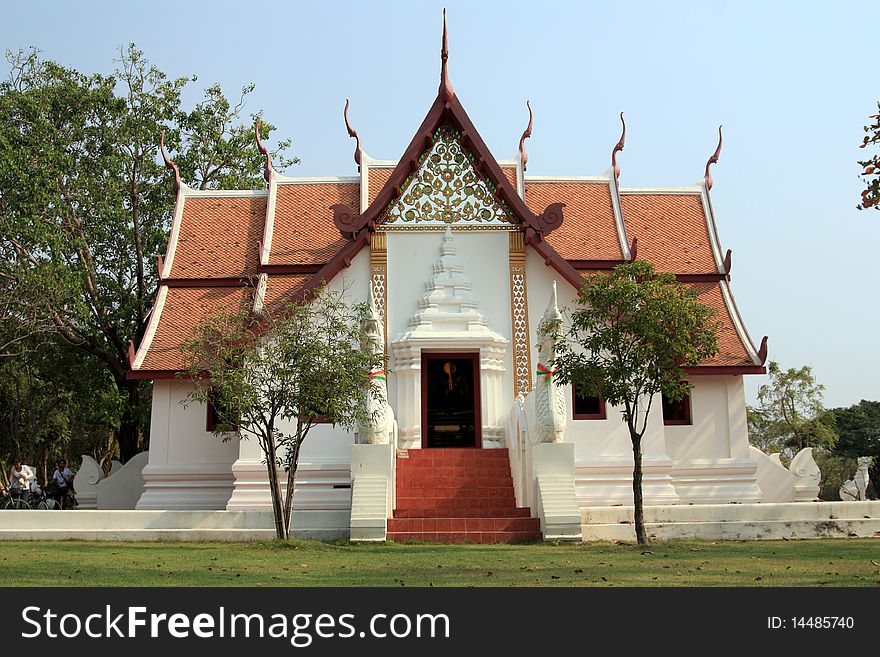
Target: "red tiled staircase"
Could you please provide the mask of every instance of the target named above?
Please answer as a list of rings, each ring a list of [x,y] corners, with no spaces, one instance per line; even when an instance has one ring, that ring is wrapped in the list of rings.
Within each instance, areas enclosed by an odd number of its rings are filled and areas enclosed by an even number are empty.
[[[529,508],[517,508],[506,449],[432,448],[410,450],[400,453],[397,459],[396,490],[396,505],[393,518],[388,520],[388,539],[398,541],[412,540],[449,543],[508,543],[542,539],[539,519],[530,517]]]

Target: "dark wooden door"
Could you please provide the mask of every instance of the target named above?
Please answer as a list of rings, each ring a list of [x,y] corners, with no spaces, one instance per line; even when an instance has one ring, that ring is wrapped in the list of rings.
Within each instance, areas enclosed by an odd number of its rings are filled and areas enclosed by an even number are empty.
[[[478,353],[423,353],[422,358],[422,448],[481,447],[481,425],[479,359]]]

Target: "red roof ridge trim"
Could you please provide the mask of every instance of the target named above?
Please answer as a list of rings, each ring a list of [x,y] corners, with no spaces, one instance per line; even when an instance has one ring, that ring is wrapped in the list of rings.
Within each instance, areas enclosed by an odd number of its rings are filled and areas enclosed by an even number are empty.
[[[255,122],[255,134],[258,151],[265,157],[264,178],[268,186],[274,169],[272,165],[271,155],[267,148],[262,141],[260,132],[261,126],[261,115],[258,115]]]
[[[344,119],[347,132],[350,137],[356,139],[356,148],[354,154],[354,160],[358,166],[358,170],[361,171],[361,163],[363,151],[360,138],[356,130],[354,130],[350,123],[348,115],[349,105],[349,99],[345,99],[344,115]]]
[[[707,376],[721,376],[755,374],[766,374],[766,368],[762,365],[702,365],[694,367],[685,367],[681,369],[688,375]]]
[[[166,167],[174,172],[174,185],[175,193],[178,193],[182,188],[187,186],[182,182],[179,169],[168,154],[164,144],[164,130],[162,130],[160,138],[160,151]]]
[[[448,41],[446,17],[446,10],[444,7],[443,14],[443,26],[441,50],[441,68],[440,85],[438,91],[438,97],[447,102],[454,98],[455,93],[448,76],[447,62],[448,60]]]
[[[617,153],[623,151],[625,146],[626,126],[623,112],[620,113],[620,118],[622,125],[622,133],[620,138],[612,150],[611,159],[613,172],[615,179],[619,179],[620,173],[620,168],[617,159]]]
[[[188,278],[180,277],[163,279],[160,284],[164,286],[178,288],[199,288],[222,287],[245,287],[254,285],[248,276],[238,276],[236,277],[198,277]]]
[[[711,155],[706,164],[704,176],[704,180],[707,191],[712,189],[713,181],[710,171],[710,166],[718,162],[722,146],[722,125],[719,125],[718,132],[719,138],[717,147],[713,154]]]
[[[526,103],[529,114],[529,121],[527,127],[522,134],[519,141],[519,159],[523,172],[526,171],[528,159],[528,154],[525,148],[525,140],[531,138],[533,126],[533,113],[530,105],[530,101],[527,100]]]

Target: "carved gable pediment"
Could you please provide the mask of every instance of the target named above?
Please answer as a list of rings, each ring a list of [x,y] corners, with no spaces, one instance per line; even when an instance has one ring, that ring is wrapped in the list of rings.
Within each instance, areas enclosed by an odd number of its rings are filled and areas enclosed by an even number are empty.
[[[387,206],[379,222],[386,230],[440,228],[454,224],[460,229],[465,227],[505,229],[514,227],[519,223],[507,203],[498,193],[496,186],[478,171],[476,156],[463,144],[461,131],[447,120],[438,126],[433,134],[433,144],[418,157],[418,168],[404,180],[399,197]]]

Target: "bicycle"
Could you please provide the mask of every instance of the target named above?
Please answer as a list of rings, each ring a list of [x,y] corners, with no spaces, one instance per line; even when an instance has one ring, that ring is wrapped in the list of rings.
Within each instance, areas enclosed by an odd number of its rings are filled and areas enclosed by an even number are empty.
[[[54,484],[50,484],[46,488],[41,500],[47,503],[45,507],[38,506],[37,508],[47,508],[50,510],[72,510],[76,508],[77,504],[72,487],[68,486],[65,490]]]
[[[27,499],[30,493],[10,491],[6,495],[0,502],[0,509],[5,510],[29,510],[31,507]]]
[[[37,488],[36,490],[32,490],[28,501],[31,509],[40,510],[60,510],[62,507],[58,500],[52,497],[48,496],[44,490]]]
[[[38,486],[34,486],[28,491],[11,491],[0,503],[0,509],[7,510],[58,510],[62,508],[61,502],[46,494],[43,489]]]

